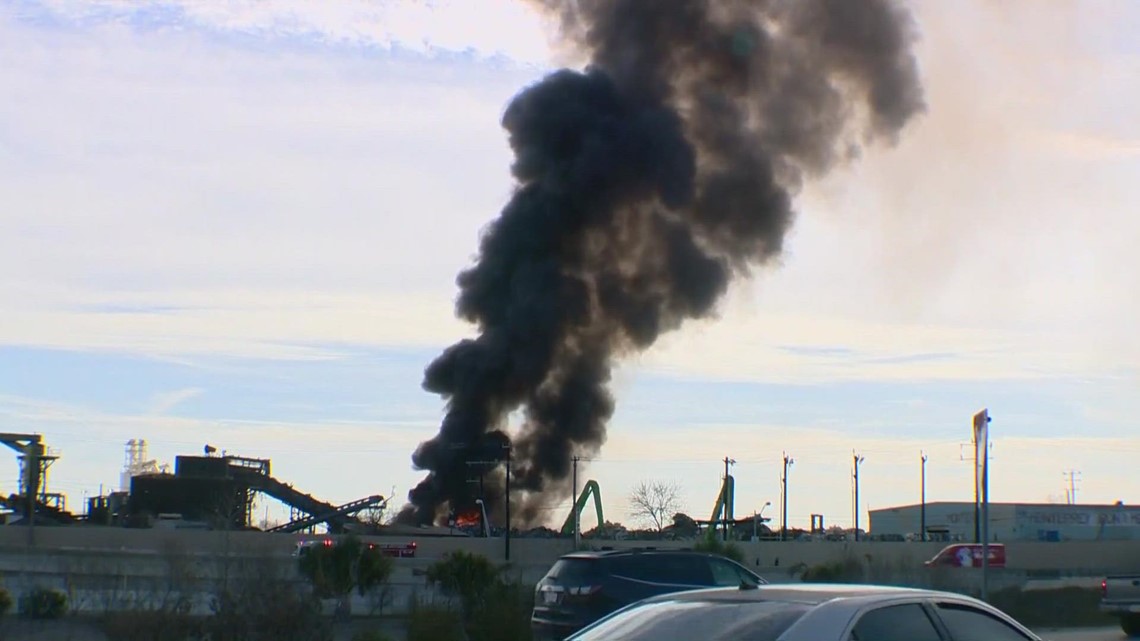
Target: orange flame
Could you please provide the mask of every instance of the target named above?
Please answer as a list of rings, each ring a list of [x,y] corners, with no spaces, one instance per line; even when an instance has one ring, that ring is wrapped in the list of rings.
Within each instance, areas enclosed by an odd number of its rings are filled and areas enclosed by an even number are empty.
[[[480,514],[478,510],[472,509],[456,516],[455,523],[456,527],[472,527],[477,526],[480,522]]]

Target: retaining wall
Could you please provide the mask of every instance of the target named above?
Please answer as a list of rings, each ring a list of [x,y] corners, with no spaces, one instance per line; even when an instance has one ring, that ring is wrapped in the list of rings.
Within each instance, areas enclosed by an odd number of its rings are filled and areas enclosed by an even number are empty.
[[[155,602],[176,591],[190,595],[199,610],[208,609],[210,597],[222,582],[252,577],[270,577],[299,582],[293,550],[303,535],[185,530],[136,530],[97,527],[37,528],[31,541],[24,527],[0,527],[0,581],[14,595],[40,585],[68,592],[74,610],[98,612]],[[979,572],[959,569],[932,572],[921,564],[935,555],[944,544],[869,542],[739,542],[750,567],[772,582],[794,581],[790,570],[854,557],[869,561],[876,581],[966,589],[979,583]],[[1140,543],[1130,542],[1007,543],[1007,570],[993,570],[991,586],[1022,584],[1034,579],[1053,580],[1080,577],[1094,578],[1107,573],[1140,571]],[[417,543],[417,558],[397,559],[390,585],[390,604],[386,611],[401,611],[413,595],[433,596],[422,576],[423,569],[451,550],[464,549],[502,562],[505,558],[504,539],[454,538],[363,537],[381,543]],[[569,539],[511,539],[511,572],[524,582],[535,583],[559,556],[572,549]],[[652,546],[664,549],[692,546],[692,542],[652,541],[587,542],[617,549]],[[353,597],[353,613],[374,612],[377,605],[371,598]]]

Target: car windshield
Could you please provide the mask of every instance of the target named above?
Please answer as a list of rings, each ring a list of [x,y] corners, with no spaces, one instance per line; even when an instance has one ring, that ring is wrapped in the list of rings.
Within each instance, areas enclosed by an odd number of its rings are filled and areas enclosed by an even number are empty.
[[[782,602],[682,600],[668,600],[637,605],[603,620],[572,637],[572,641],[691,641],[696,638],[705,641],[774,641],[810,609],[811,605]]]

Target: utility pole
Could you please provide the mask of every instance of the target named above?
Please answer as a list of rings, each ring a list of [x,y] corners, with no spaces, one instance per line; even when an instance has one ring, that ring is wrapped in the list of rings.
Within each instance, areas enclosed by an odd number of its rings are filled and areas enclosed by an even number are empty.
[[[573,494],[571,507],[573,516],[573,530],[574,550],[580,549],[580,512],[578,508],[578,464],[580,457],[576,455],[572,457],[572,474]]]
[[[723,460],[725,467],[725,474],[723,484],[724,505],[723,508],[723,540],[727,542],[729,537],[729,517],[731,513],[729,505],[734,498],[732,495],[732,489],[734,485],[730,480],[730,466],[736,463],[735,459],[726,456]]]
[[[980,476],[977,471],[977,466],[983,464],[978,462],[977,456],[978,448],[977,436],[975,432],[974,438],[972,442],[974,451],[975,475],[974,473],[975,487],[974,520],[974,534],[975,544],[982,543],[981,522],[981,489]]]
[[[511,462],[512,444],[509,442],[502,446],[506,451],[506,468],[505,491],[505,547],[504,552],[506,561],[510,561],[511,521],[511,497],[510,493],[511,487]]]
[[[854,535],[856,543],[860,540],[859,527],[859,466],[864,461],[864,457],[860,456],[853,450],[853,477],[854,485],[853,508]]]
[[[479,487],[477,504],[484,505],[482,502],[486,500],[484,488],[484,480],[486,469],[490,466],[498,465],[496,461],[490,461],[481,460],[477,461],[467,461],[467,466],[478,466],[478,470],[479,476],[478,481],[471,479],[466,480],[468,484],[473,484],[477,482]],[[480,510],[479,516],[480,522],[480,527],[484,537],[489,537],[490,528],[486,518],[486,511],[485,507]]]
[[[982,448],[976,451],[976,455],[980,460],[981,512],[982,522],[981,526],[982,550],[982,574],[981,597],[984,601],[988,595],[988,584],[990,563],[989,554],[990,548],[988,491],[989,487],[988,462],[989,458],[989,424],[992,420],[988,413],[988,409],[982,409],[973,416],[973,428],[976,444]],[[976,469],[975,478],[979,476]]]
[[[510,561],[511,517],[511,457],[512,445],[509,443],[502,446],[506,454],[505,461],[505,486],[504,490],[505,510],[505,535],[504,550],[505,560]],[[477,460],[475,461],[467,461],[467,465],[488,466],[495,466],[504,461],[486,460]],[[484,531],[489,535],[489,528],[484,523]],[[481,467],[481,474],[485,467]],[[479,485],[483,486],[481,480]],[[482,513],[485,514],[485,508]]]
[[[782,484],[781,500],[782,504],[781,509],[781,525],[780,540],[785,542],[787,529],[787,498],[788,476],[789,468],[795,461],[784,452],[783,455],[783,471],[781,480]]]
[[[920,520],[920,527],[921,541],[926,542],[927,538],[926,517],[926,465],[928,458],[924,452],[920,452],[921,468],[921,497]]]
[[[1081,472],[1076,470],[1071,469],[1068,471],[1062,474],[1067,478],[1069,486],[1068,493],[1068,504],[1076,504],[1076,485],[1080,478]]]

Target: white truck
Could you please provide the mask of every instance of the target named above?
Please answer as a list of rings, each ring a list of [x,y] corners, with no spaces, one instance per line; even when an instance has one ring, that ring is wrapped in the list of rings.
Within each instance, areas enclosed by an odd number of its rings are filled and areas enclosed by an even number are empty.
[[[1118,617],[1122,630],[1130,637],[1140,637],[1140,574],[1107,576],[1102,582],[1102,597],[1100,605],[1100,610]]]

